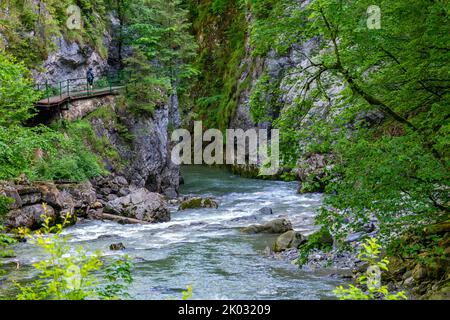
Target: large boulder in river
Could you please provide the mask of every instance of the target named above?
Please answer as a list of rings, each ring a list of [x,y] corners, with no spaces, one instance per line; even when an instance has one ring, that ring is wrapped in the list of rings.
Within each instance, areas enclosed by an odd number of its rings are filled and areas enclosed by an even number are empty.
[[[304,237],[301,233],[291,230],[279,236],[275,242],[273,246],[273,251],[277,253],[280,252],[285,251],[289,249],[298,248],[299,246],[307,241],[306,237]]]
[[[203,198],[195,197],[197,198],[193,198],[183,201],[179,207],[179,211],[190,209],[209,208],[217,209],[218,207],[218,203],[212,199],[208,198]]]
[[[282,234],[287,232],[293,230],[292,224],[289,220],[282,218],[281,218],[271,221],[270,221],[262,225],[252,225],[241,230],[243,233],[252,234],[263,233],[278,234]]]
[[[126,196],[114,200],[107,203],[104,210],[107,213],[123,216],[147,222],[153,223],[166,222],[170,221],[170,212],[164,199],[160,194],[153,193],[144,188],[141,188]]]
[[[30,230],[36,230],[42,227],[46,217],[50,217],[50,225],[52,225],[56,222],[57,216],[54,209],[50,206],[45,206],[41,204],[37,204],[35,205],[27,206],[20,209],[10,211],[6,217],[5,222],[5,226],[9,229],[22,228],[26,228]]]

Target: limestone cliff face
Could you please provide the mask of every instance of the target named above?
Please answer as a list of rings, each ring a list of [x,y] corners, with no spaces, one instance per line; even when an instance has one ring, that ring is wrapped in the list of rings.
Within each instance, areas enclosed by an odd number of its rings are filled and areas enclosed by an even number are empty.
[[[98,138],[107,139],[112,146],[118,151],[124,165],[118,168],[108,159],[104,159],[106,167],[114,173],[124,175],[129,182],[131,188],[146,188],[153,192],[161,193],[171,198],[177,197],[180,177],[179,167],[173,164],[171,160],[169,130],[169,111],[167,106],[162,106],[154,111],[153,115],[134,115],[118,107],[117,100],[113,99],[108,105],[102,107],[108,116],[105,117],[103,112],[93,114],[88,117]]]
[[[313,72],[310,58],[317,54],[320,39],[315,38],[291,45],[284,55],[278,54],[275,50],[271,50],[263,56],[256,56],[250,40],[250,27],[253,21],[251,9],[246,9],[245,19],[246,25],[245,53],[240,62],[239,67],[240,73],[234,85],[233,97],[237,102],[228,123],[228,128],[248,130],[254,128],[261,128],[272,129],[274,121],[278,119],[282,113],[296,106],[302,99],[305,92],[304,88],[307,81],[308,72]],[[311,182],[311,178],[320,185],[319,190],[325,186],[320,183],[331,168],[333,154],[312,154],[307,152],[308,146],[311,142],[320,143],[318,137],[311,136],[298,141],[298,146],[302,152],[299,157],[297,165],[293,173],[300,182]],[[319,122],[333,122],[340,111],[333,107],[339,103],[343,80],[338,81],[330,79],[322,83],[329,99],[323,100],[316,100],[296,125],[297,129],[312,127]],[[251,98],[254,91],[261,91],[259,98],[260,105],[265,106],[266,116],[264,122],[258,122],[253,118],[251,110]],[[233,166],[233,171],[246,176],[257,176],[259,169],[252,166]],[[379,123],[384,120],[382,114],[375,112],[360,116],[372,123]],[[257,87],[262,81],[264,85],[264,91]],[[300,1],[298,5],[302,6],[305,1]],[[197,34],[203,35],[202,29]],[[309,89],[314,89],[314,83]],[[279,173],[285,173],[284,168]],[[318,191],[316,190],[303,190],[307,191]],[[306,186],[312,183],[305,183]],[[204,28],[209,28],[206,24]],[[199,42],[203,39],[199,37]],[[349,124],[350,131],[352,126]]]
[[[82,46],[76,42],[69,42],[62,37],[52,39],[57,49],[49,53],[48,57],[42,64],[39,69],[33,70],[33,77],[37,83],[44,83],[48,81],[50,85],[72,79],[85,78],[88,68],[92,67],[96,75],[101,75],[106,73],[109,68],[107,57],[103,57],[97,50],[89,46]],[[110,36],[105,34],[105,41],[108,45],[110,41]]]

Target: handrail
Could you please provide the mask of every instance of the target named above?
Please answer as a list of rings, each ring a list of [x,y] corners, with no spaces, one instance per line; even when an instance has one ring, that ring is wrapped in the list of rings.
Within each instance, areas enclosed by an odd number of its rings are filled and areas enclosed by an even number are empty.
[[[35,90],[42,92],[42,98],[40,102],[46,101],[50,106],[51,102],[51,99],[57,97],[62,100],[74,97],[88,97],[102,92],[102,89],[107,89],[112,95],[113,91],[113,88],[125,86],[127,84],[129,77],[128,73],[119,72],[119,73],[110,74],[100,77],[96,82],[95,80],[92,88],[89,84],[87,78],[74,78],[58,82],[54,81],[47,81],[44,83],[35,83]]]

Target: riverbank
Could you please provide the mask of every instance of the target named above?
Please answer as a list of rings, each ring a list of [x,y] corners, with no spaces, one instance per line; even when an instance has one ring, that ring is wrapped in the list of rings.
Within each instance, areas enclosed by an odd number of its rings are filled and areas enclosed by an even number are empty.
[[[192,209],[178,212],[178,205],[169,205],[171,222],[143,225],[121,225],[116,223],[87,220],[81,220],[75,225],[66,229],[63,233],[70,237],[70,246],[82,245],[91,252],[99,250],[110,256],[129,255],[135,261],[134,282],[130,292],[133,299],[165,299],[179,296],[188,284],[193,286],[195,299],[333,299],[332,290],[343,281],[320,272],[306,272],[286,261],[270,259],[265,254],[266,248],[272,246],[277,236],[268,234],[249,235],[241,233],[241,228],[282,217],[289,219],[296,230],[309,235],[315,230],[314,221],[315,210],[321,203],[321,194],[298,195],[295,183],[291,183],[245,179],[219,169],[203,167],[183,168],[184,185],[180,188],[183,195],[211,197],[219,203],[219,209]],[[26,282],[33,278],[31,264],[43,257],[29,244],[19,244],[14,247],[17,257],[8,260],[9,275],[0,283],[0,295],[13,294],[14,290],[11,280]],[[122,243],[126,249],[121,251],[112,251],[108,248],[114,243]],[[258,211],[264,207],[271,207],[274,214],[265,214]],[[19,270],[15,270],[18,262],[20,266]]]

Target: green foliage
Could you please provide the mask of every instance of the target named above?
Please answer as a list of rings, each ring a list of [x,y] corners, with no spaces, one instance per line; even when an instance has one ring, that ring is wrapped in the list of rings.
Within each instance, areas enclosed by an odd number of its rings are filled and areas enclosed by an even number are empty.
[[[0,49],[0,126],[9,126],[23,123],[33,116],[34,107],[33,104],[39,97],[37,92],[32,89],[32,84],[30,72],[21,63],[17,63],[14,59],[2,51]]]
[[[340,300],[402,300],[400,299],[408,300],[404,292],[399,292],[395,294],[389,293],[388,288],[381,285],[381,271],[389,271],[388,266],[389,262],[386,258],[380,259],[381,251],[380,252],[381,247],[376,239],[369,239],[363,244],[363,248],[358,257],[362,261],[367,262],[369,266],[365,274],[358,278],[358,286],[350,285],[348,289],[346,289],[342,286],[340,286],[333,291]],[[365,291],[359,287],[361,287],[368,289]]]
[[[402,237],[391,242],[390,246],[388,247],[387,251],[390,256],[398,257],[405,261],[414,261],[422,265],[429,266],[446,261],[449,259],[446,249],[450,241],[450,235],[442,232],[437,233],[433,232],[429,233],[430,228],[437,226],[439,227],[443,226],[447,228],[450,221],[448,220],[439,224],[425,227],[425,232],[423,228],[410,232]]]
[[[188,80],[197,75],[198,71],[190,64],[196,53],[196,41],[190,33],[190,25],[187,20],[187,12],[182,6],[179,0],[141,0],[131,3],[128,12],[127,38],[126,43],[134,47],[134,55],[125,62],[132,74],[131,84],[127,88],[127,97],[132,109],[145,113],[151,114],[155,108],[165,103],[164,98],[166,94],[178,94],[190,86]]]
[[[184,300],[184,301],[192,299],[193,295],[193,289],[192,285],[189,285],[187,288],[187,290],[182,292],[182,300]]]
[[[144,54],[140,51],[136,51],[133,56],[126,60],[127,67],[132,71],[131,79],[126,88],[125,103],[127,108],[137,115],[142,114],[151,116],[156,108],[167,103],[168,101],[166,93],[171,89],[170,81],[166,78],[157,78],[152,68]]]
[[[279,101],[279,96],[281,92],[279,88],[279,82],[272,80],[268,73],[264,73],[260,78],[257,84],[253,87],[249,102],[250,106],[250,111],[253,119],[255,123],[259,123],[263,122],[272,121],[274,117],[278,114],[281,108]]]
[[[90,141],[82,137],[88,134],[94,135],[91,128],[84,124],[75,123],[68,125],[68,131],[61,132],[42,126],[32,128],[28,128],[16,126],[5,128],[0,126],[0,166],[2,169],[0,172],[0,179],[5,180],[12,179],[24,174],[31,180],[61,180],[84,181],[89,178],[103,174],[104,170],[100,161],[86,146]],[[97,146],[93,143],[94,151]],[[97,145],[100,149],[102,143]]]
[[[1,195],[0,196],[0,223],[1,223],[5,214],[8,213],[10,205],[14,203],[14,199]]]
[[[28,239],[28,242],[41,248],[48,255],[48,259],[37,262],[33,265],[39,273],[39,279],[26,286],[17,284],[21,292],[17,295],[17,300],[75,300],[98,299],[118,299],[126,295],[125,287],[132,282],[131,271],[132,264],[128,259],[116,261],[106,268],[105,280],[111,282],[103,288],[99,284],[99,280],[95,273],[102,269],[103,264],[100,253],[89,255],[81,246],[74,253],[67,243],[67,238],[62,235],[63,226],[67,225],[70,217],[66,217],[64,223],[54,226],[50,226],[50,218],[46,216],[43,229],[32,235],[28,230],[19,229],[20,234]]]
[[[308,261],[309,256],[312,250],[316,249],[321,250],[328,252],[332,250],[333,240],[331,235],[326,227],[322,227],[320,230],[314,233],[308,238],[307,242],[299,247],[299,257],[297,263],[300,267],[306,264]]]
[[[101,268],[102,264],[99,253],[92,256],[88,257],[86,252],[80,247],[75,254],[71,253],[66,239],[61,235],[64,224],[51,227],[50,218],[46,217],[42,230],[33,235],[29,231],[20,229],[19,233],[28,239],[29,243],[42,248],[49,258],[33,264],[34,268],[39,272],[39,280],[34,281],[31,285],[25,286],[17,284],[21,292],[17,297],[18,300],[84,300],[95,295],[94,287],[97,281],[92,272],[97,271]]]
[[[132,261],[129,257],[125,256],[109,265],[105,268],[105,278],[108,282],[108,284],[102,288],[98,290],[99,297],[103,299],[110,300],[115,300],[121,298],[128,298],[129,296],[127,289],[128,287],[133,281],[132,273],[131,272],[133,265]]]
[[[35,177],[36,173],[35,169],[40,161],[36,155],[37,149],[51,157],[56,154],[56,147],[53,143],[63,138],[59,134],[45,127],[26,128],[17,126],[7,128],[0,126],[0,180],[6,180],[20,176],[21,174],[25,174],[29,177]]]
[[[292,44],[300,42],[301,38],[301,28],[302,26],[297,3],[291,0],[249,0],[254,18],[250,27],[251,33],[251,43],[254,48],[253,54],[256,56],[265,56],[271,49],[275,49],[280,54],[285,54]]]
[[[13,250],[9,250],[8,247],[9,246],[16,243],[18,241],[9,235],[4,233],[4,228],[0,223],[0,258],[7,258],[14,257],[15,255]],[[0,276],[4,273],[4,272],[5,271],[0,269]]]
[[[8,53],[13,54],[18,60],[23,61],[27,67],[36,67],[47,58],[49,53],[55,50],[57,45],[54,39],[58,37],[63,37],[70,41],[77,41],[81,46],[90,45],[97,49],[103,57],[107,57],[107,50],[103,41],[104,34],[109,24],[106,8],[120,0],[49,0],[36,2],[32,1],[13,0],[11,1],[1,1],[0,6],[0,29],[4,38],[0,42],[0,48],[4,46]],[[82,29],[71,30],[67,28],[67,23],[70,17],[66,9],[71,5],[76,5],[81,9]]]
[[[194,101],[193,112],[197,120],[202,120],[206,127],[214,127],[222,129],[226,129],[237,107],[238,101],[243,91],[250,87],[250,75],[243,82],[241,78],[243,69],[252,67],[242,64],[245,53],[246,33],[248,24],[245,17],[246,9],[245,1],[209,0],[203,1],[200,5],[193,1],[189,1],[189,9],[195,35],[199,43],[199,50],[195,65],[201,72],[190,93],[190,99]]]
[[[281,147],[283,166],[296,167],[300,154],[304,157],[316,153],[333,155],[332,172],[327,173],[325,204],[317,222],[329,226],[339,239],[351,228],[356,229],[363,223],[376,216],[380,224],[382,240],[385,241],[406,230],[444,219],[448,215],[449,157],[449,129],[448,124],[450,96],[449,51],[441,42],[449,35],[448,13],[442,1],[381,1],[376,4],[382,9],[382,28],[372,30],[367,27],[367,8],[374,3],[364,0],[355,2],[315,0],[301,6],[290,0],[256,0],[251,2],[256,19],[251,26],[251,39],[257,54],[265,54],[271,48],[282,54],[293,44],[316,39],[317,49],[303,53],[311,66],[295,67],[288,71],[293,77],[292,85],[301,85],[299,99],[284,107],[274,125],[281,130]],[[263,98],[274,90],[266,85],[272,80],[263,77],[252,94],[252,110],[258,119],[263,118],[266,106]],[[384,119],[383,125],[375,124],[366,115],[371,113],[381,114]],[[329,97],[332,84],[344,86],[338,95]],[[313,177],[306,184],[308,190],[318,182]]]

